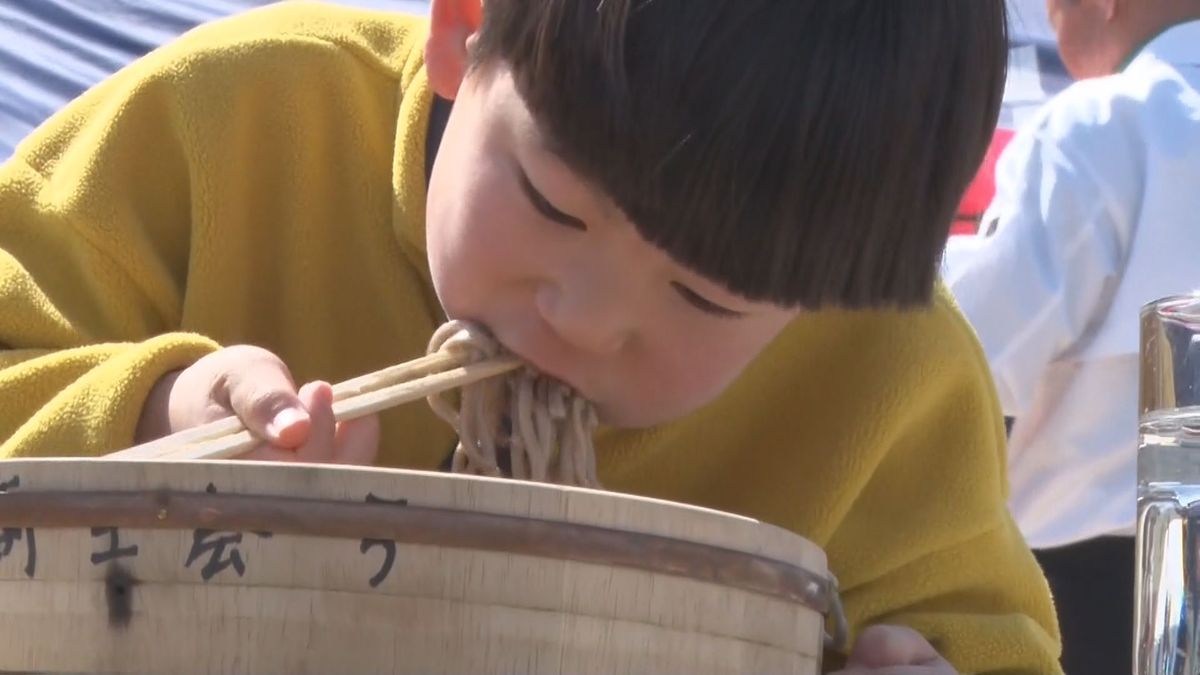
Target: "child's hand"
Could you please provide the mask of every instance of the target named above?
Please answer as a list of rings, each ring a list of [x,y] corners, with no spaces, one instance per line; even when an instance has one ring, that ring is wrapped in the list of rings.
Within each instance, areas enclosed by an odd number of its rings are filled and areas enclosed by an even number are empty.
[[[327,382],[311,382],[297,390],[286,365],[268,350],[250,346],[233,346],[211,353],[186,369],[166,375],[155,385],[143,409],[137,432],[137,442],[144,442],[233,415],[237,416],[249,431],[264,442],[244,458],[263,460],[371,464],[377,452],[379,439],[379,418],[372,416],[337,424],[332,409],[332,389]]]
[[[937,653],[927,640],[915,631],[906,627],[882,625],[869,627],[859,636],[845,668],[832,675],[957,675],[957,671]]]

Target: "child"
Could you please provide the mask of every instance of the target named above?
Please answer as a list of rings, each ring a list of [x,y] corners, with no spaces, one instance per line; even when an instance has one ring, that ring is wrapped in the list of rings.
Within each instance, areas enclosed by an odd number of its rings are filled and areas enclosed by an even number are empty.
[[[1003,1],[926,0],[918,12],[908,3],[751,0],[487,0],[433,0],[430,20],[292,2],[199,29],[87,93],[28,139],[0,175],[0,424],[0,455],[101,454],[233,413],[264,440],[257,457],[369,462],[418,469],[436,469],[453,447],[452,433],[423,406],[404,406],[375,420],[335,425],[327,383],[417,356],[435,327],[449,317],[481,321],[510,349],[595,401],[604,426],[597,439],[600,478],[609,489],[704,505],[773,522],[809,538],[828,552],[859,640],[851,655],[830,655],[853,673],[1056,672],[1057,632],[1044,580],[1005,510],[1003,429],[983,358],[969,328],[935,284],[936,262],[959,197],[984,151],[999,108],[1006,53]]]

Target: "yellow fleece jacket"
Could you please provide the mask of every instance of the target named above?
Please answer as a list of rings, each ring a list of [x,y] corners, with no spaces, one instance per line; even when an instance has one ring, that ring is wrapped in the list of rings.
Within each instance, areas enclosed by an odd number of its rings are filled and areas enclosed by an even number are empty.
[[[0,170],[0,456],[97,455],[130,445],[143,399],[157,378],[225,344],[258,343],[281,355],[299,381],[343,379],[419,355],[443,317],[432,290],[424,247],[425,143],[432,98],[423,65],[424,19],[305,3],[285,3],[199,28],[92,89],[32,134]],[[1046,583],[1005,508],[1004,434],[986,364],[971,330],[943,292],[931,308],[920,312],[817,312],[796,321],[719,400],[685,419],[647,431],[603,431],[598,439],[599,474],[609,489],[713,507],[784,526],[823,546],[840,581],[853,627],[883,622],[913,625],[965,673],[1057,673],[1058,633]],[[383,414],[382,465],[434,470],[453,446],[453,433],[420,404]]]

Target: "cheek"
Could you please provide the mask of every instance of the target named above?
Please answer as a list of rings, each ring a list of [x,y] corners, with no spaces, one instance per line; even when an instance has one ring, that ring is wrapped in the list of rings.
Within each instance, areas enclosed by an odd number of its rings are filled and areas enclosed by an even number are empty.
[[[1081,51],[1077,41],[1077,35],[1068,26],[1057,30],[1058,42],[1058,51],[1064,65],[1072,76],[1078,78],[1080,75],[1080,55]]]
[[[685,416],[719,397],[759,353],[773,335],[774,331],[743,336],[680,336],[651,353],[646,353],[626,375],[626,381],[620,384],[626,393],[620,406],[625,414],[613,416],[636,420],[635,426],[653,425]]]
[[[758,341],[739,341],[729,340],[697,345],[694,347],[674,350],[676,356],[665,362],[670,371],[664,374],[678,400],[694,408],[704,404],[719,396],[739,375],[760,350]]]
[[[1056,20],[1056,32],[1059,53],[1069,73],[1076,79],[1084,79],[1107,74],[1105,68],[1097,65],[1097,53],[1103,43],[1106,30],[1102,17],[1088,12],[1081,8],[1059,10]]]
[[[475,171],[456,180],[449,194],[431,194],[428,218],[428,256],[436,293],[443,307],[450,317],[480,319],[491,299],[511,282],[521,251],[514,223],[518,217],[511,202],[504,198],[504,189],[494,172]]]

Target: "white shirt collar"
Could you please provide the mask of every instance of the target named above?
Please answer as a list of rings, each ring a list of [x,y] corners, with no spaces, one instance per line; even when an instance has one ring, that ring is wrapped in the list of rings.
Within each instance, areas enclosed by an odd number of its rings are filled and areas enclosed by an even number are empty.
[[[1200,20],[1195,20],[1173,26],[1151,40],[1138,54],[1131,64],[1149,58],[1177,66],[1200,66]]]

